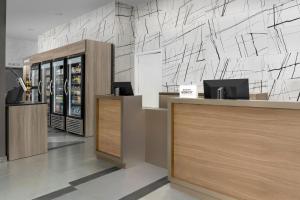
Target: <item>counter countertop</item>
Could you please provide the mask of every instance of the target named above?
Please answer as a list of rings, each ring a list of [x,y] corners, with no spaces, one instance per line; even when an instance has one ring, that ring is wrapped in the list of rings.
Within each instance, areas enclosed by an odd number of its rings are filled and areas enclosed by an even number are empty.
[[[102,98],[100,99],[105,99],[118,100],[122,100],[124,98],[128,98],[137,97],[141,95],[133,96],[121,96],[107,95],[96,95],[97,100],[98,99]]]
[[[181,98],[176,97],[172,98],[169,98],[168,103],[192,104],[215,105],[216,106],[227,106],[248,107],[254,107],[267,108],[288,109],[300,109],[300,103],[298,102],[287,102],[277,101],[257,100],[227,100],[207,99],[199,98],[195,99]]]
[[[6,106],[9,106],[7,107],[12,106],[22,106],[35,105],[46,104],[48,103],[40,102],[19,102],[21,103],[10,104],[6,104]]]

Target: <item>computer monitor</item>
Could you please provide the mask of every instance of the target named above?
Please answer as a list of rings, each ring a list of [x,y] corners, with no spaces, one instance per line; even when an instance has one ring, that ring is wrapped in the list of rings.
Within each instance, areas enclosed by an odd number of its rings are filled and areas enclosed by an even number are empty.
[[[248,79],[228,79],[224,80],[205,80],[204,83],[204,97],[208,99],[243,99],[248,100],[249,98],[249,83]]]
[[[117,96],[134,96],[132,87],[131,82],[114,82],[112,85],[113,94]]]
[[[22,100],[24,90],[23,89],[20,85],[19,87],[15,87],[12,89],[8,91],[6,98],[6,104],[17,104],[21,102]]]

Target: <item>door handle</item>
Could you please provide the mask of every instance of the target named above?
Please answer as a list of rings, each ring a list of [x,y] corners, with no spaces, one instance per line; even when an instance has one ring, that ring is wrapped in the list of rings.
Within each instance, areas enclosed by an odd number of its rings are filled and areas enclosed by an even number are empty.
[[[65,80],[64,87],[65,95],[68,95],[68,90],[67,86],[68,80]]]
[[[52,87],[53,83],[51,79],[49,85],[50,96],[51,95],[53,95]]]
[[[38,86],[38,92],[40,96],[41,94],[41,85],[42,81],[39,81]]]

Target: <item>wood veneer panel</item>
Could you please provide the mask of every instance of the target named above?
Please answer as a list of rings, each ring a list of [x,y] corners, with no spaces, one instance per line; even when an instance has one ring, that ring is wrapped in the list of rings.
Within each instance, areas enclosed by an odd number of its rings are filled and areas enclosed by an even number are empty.
[[[97,143],[97,150],[102,152],[108,154],[118,157],[121,157],[121,100],[99,99],[98,102],[98,120]]]
[[[46,104],[41,104],[38,105],[12,106],[8,108],[9,116],[8,131],[9,129],[8,141],[9,139],[8,148],[9,160],[13,160],[28,157],[39,154],[46,153],[48,148],[48,134],[47,115],[48,109]]]
[[[85,122],[85,132],[86,136],[93,136],[96,132],[96,108],[95,110],[96,104],[96,95],[105,95],[110,94],[111,86],[111,44],[110,44],[88,40],[86,42],[86,60],[85,83],[85,103],[86,101],[85,114],[86,119]]]
[[[172,171],[174,178],[208,189],[231,196],[238,199],[257,200],[261,199],[266,200],[300,200],[300,110],[261,108],[239,107],[183,104],[174,104],[173,143],[174,152],[172,160]]]

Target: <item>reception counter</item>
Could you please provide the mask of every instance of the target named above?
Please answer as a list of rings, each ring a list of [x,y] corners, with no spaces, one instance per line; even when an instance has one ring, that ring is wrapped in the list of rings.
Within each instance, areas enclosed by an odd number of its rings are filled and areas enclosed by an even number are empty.
[[[293,200],[300,199],[300,103],[286,102],[256,101],[188,99],[170,98],[168,104],[168,158],[169,178],[172,183],[178,184],[223,200],[227,199],[268,200]]]
[[[23,103],[21,104],[10,104],[6,106],[7,124],[7,134],[8,144],[7,148],[8,160],[14,160],[28,157],[40,154],[47,153],[48,149],[48,132],[47,117],[48,107],[46,103]]]
[[[97,115],[96,124],[97,124],[96,141],[96,147],[97,155],[101,158],[105,158],[115,162],[119,167],[127,167],[145,161],[145,147],[144,114],[142,108],[142,96],[110,96],[100,95],[96,97],[97,107],[96,111]]]

